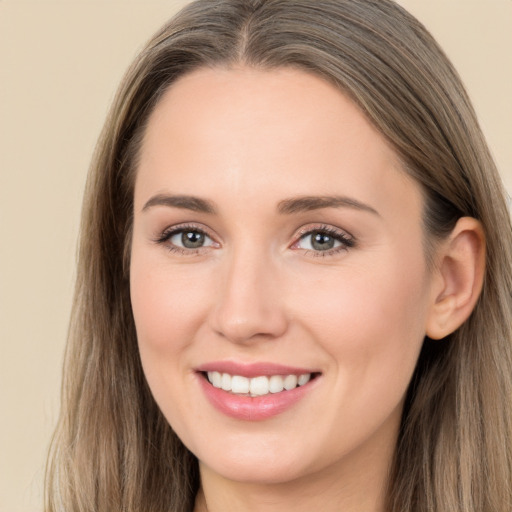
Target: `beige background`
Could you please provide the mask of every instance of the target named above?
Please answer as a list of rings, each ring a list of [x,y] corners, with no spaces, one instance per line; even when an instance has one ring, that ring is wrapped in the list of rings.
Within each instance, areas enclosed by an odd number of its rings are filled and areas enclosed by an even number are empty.
[[[0,0],[0,512],[25,512],[42,510],[42,479],[47,446],[58,412],[60,370],[73,286],[74,258],[82,190],[91,153],[110,101],[123,72],[141,45],[185,1],[39,0]],[[509,191],[512,189],[512,0],[401,0],[403,4],[430,28],[454,62],[466,83]]]

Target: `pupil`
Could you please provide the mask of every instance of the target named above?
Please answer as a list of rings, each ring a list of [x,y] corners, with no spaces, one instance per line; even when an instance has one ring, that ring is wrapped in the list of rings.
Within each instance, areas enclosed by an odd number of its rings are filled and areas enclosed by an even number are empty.
[[[189,232],[184,232],[182,235],[182,243],[185,248],[198,248],[203,246],[204,242],[205,235],[198,232],[191,231]]]
[[[323,251],[328,250],[334,247],[335,240],[330,236],[324,233],[317,232],[312,235],[312,247],[317,250]]]

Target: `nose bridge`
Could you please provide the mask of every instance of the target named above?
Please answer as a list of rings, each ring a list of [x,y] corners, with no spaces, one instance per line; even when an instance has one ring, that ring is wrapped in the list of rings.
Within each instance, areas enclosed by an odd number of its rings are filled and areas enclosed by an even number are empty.
[[[220,285],[214,317],[214,329],[222,336],[234,342],[244,342],[264,337],[268,339],[275,338],[283,334],[287,327],[287,321],[280,295],[278,274],[275,260],[269,252],[256,247],[250,242],[233,249],[226,261],[220,280]]]

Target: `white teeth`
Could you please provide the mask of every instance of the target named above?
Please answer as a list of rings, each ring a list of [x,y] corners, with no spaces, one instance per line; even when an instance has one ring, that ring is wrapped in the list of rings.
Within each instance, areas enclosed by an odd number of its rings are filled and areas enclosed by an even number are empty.
[[[298,377],[298,385],[301,386],[302,386],[308,383],[311,378],[311,374],[303,374]]]
[[[225,391],[231,391],[231,381],[232,379],[230,375],[225,373],[223,373],[221,379],[221,388]]]
[[[250,385],[250,381],[248,378],[241,376],[233,376],[231,379],[231,392],[238,394],[245,394],[249,393]]]
[[[213,386],[217,388],[221,388],[222,386],[222,378],[220,373],[215,371],[213,372],[208,372],[208,379]]]
[[[268,376],[261,376],[250,378],[213,371],[207,373],[208,380],[214,387],[237,394],[245,395],[249,394],[252,396],[262,396],[271,393],[278,393],[287,390],[292,390],[298,386],[302,386],[308,383],[311,378],[311,374],[302,374],[298,376],[292,374],[284,376],[276,375]]]
[[[269,380],[267,376],[261,376],[250,379],[250,391],[251,395],[258,396],[265,395],[269,393]]]
[[[278,375],[274,375],[270,377],[269,382],[269,391],[272,393],[277,393],[283,391],[284,387],[284,383],[282,377]]]
[[[296,375],[289,375],[285,377],[284,382],[284,389],[289,390],[293,389],[298,386],[297,385],[298,379]]]

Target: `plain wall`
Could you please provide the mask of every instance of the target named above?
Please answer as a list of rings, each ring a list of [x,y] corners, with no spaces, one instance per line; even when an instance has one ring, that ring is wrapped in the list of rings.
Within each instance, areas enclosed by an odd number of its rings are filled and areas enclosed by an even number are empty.
[[[0,0],[0,425],[0,512],[42,511],[42,484],[46,451],[58,413],[60,374],[73,286],[75,255],[82,191],[90,158],[110,101],[125,69],[146,40],[185,1]],[[426,24],[454,62],[467,86],[509,192],[512,188],[512,0],[400,0],[402,4]]]

